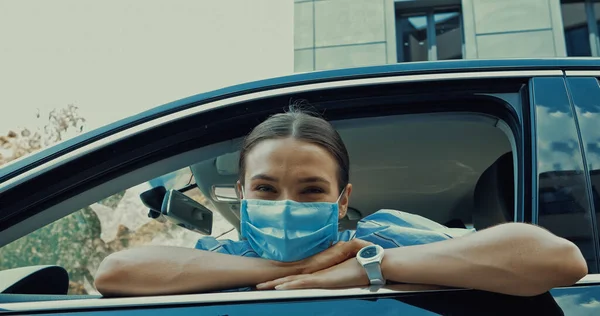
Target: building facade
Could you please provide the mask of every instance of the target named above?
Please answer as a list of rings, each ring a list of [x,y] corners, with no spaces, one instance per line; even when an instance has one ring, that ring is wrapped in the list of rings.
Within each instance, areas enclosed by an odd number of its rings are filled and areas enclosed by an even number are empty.
[[[600,0],[294,0],[294,70],[298,72],[404,62],[432,60],[459,59],[523,58],[578,56],[591,56],[600,57],[600,43],[598,33],[600,26]]]

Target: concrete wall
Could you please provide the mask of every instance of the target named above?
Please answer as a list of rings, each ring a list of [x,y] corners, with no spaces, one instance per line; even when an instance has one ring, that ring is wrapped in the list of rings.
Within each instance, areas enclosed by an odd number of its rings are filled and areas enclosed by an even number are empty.
[[[295,0],[294,9],[294,48],[294,68],[297,72],[392,63],[396,60],[395,48],[394,19],[394,11],[393,0]]]
[[[465,42],[466,58],[480,58],[545,57],[566,56],[566,51],[563,30],[563,26],[560,8],[560,0],[462,0],[463,20]]]
[[[392,63],[396,63],[396,46],[395,7],[394,0],[294,0],[294,68],[297,72]],[[462,5],[463,34],[453,37],[460,42],[460,37],[464,37],[464,58],[475,59],[526,57],[543,57],[566,56],[566,52],[560,4],[560,0],[461,0],[461,2],[450,0],[404,0],[401,5],[410,10],[418,9],[426,5]],[[437,37],[441,44],[445,39]]]

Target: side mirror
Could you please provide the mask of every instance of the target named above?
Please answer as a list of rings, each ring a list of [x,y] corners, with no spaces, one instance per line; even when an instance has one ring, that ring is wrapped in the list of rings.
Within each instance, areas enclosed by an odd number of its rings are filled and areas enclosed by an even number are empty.
[[[161,213],[171,221],[179,226],[205,235],[209,235],[212,233],[213,219],[212,211],[184,194],[176,190],[170,190],[166,192],[162,205]]]

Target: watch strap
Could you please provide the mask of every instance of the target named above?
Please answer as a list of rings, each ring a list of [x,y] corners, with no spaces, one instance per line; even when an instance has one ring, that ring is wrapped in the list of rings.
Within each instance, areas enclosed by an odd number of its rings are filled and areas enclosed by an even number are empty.
[[[371,285],[384,285],[386,282],[382,274],[380,262],[373,262],[371,263],[366,264],[363,266],[365,269]]]

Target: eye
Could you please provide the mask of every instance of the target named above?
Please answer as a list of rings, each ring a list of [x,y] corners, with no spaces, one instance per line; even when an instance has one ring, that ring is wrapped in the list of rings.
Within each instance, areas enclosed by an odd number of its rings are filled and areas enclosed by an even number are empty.
[[[270,185],[260,184],[255,187],[254,190],[260,192],[272,192],[272,193],[276,192],[276,191],[274,187]]]
[[[304,194],[318,194],[325,193],[325,191],[323,188],[317,187],[307,187],[309,188],[305,188],[302,192]]]

